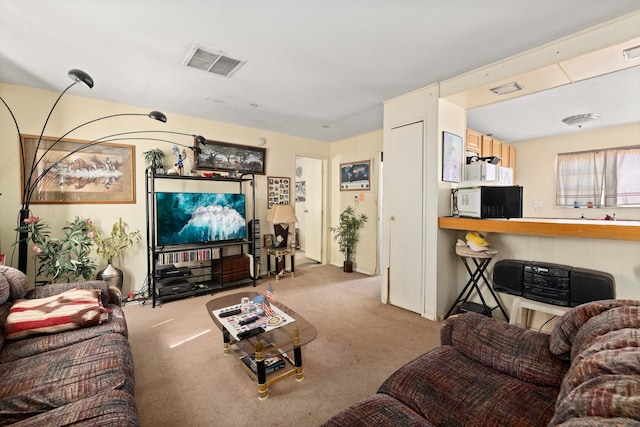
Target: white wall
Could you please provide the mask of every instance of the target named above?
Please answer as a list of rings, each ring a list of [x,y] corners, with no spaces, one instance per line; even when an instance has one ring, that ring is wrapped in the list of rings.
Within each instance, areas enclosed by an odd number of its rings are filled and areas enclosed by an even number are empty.
[[[91,140],[110,134],[135,130],[168,130],[202,135],[208,139],[255,146],[257,137],[264,137],[266,141],[267,156],[266,175],[257,177],[255,190],[262,193],[262,198],[256,200],[257,215],[266,226],[267,204],[266,176],[286,176],[294,179],[295,154],[329,158],[330,144],[323,142],[223,123],[177,115],[165,110],[168,120],[165,124],[143,117],[119,117],[98,122],[84,127],[70,134],[69,138]],[[156,147],[164,149],[172,160],[171,145],[166,143],[138,140],[121,142],[135,146],[135,183],[137,199],[134,204],[69,204],[31,205],[32,213],[50,223],[53,231],[59,231],[66,221],[72,220],[74,216],[90,217],[104,229],[108,229],[118,216],[122,216],[131,229],[146,230],[143,151]],[[12,257],[18,213],[20,206],[20,167],[19,140],[10,115],[0,105],[0,138],[3,154],[0,158],[0,200],[2,207],[0,214],[0,253],[8,254],[6,264],[17,267],[17,249]],[[81,93],[82,89],[74,87],[71,92],[64,95],[53,114],[44,134],[48,136],[59,136],[81,123],[110,114],[131,113],[147,113],[151,110],[89,99],[71,94]],[[22,134],[39,134],[49,110],[59,93],[0,83],[0,94],[14,111]],[[128,253],[125,261],[120,267],[125,271],[125,292],[144,288],[146,275],[146,244],[142,243]],[[174,137],[169,135],[167,139],[188,145],[193,144],[190,137]],[[29,274],[33,280],[32,252],[29,248]]]

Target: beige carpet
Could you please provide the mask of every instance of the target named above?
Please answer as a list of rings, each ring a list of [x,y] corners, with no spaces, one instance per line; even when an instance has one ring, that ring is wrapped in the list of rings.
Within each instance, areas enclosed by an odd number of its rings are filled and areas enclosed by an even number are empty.
[[[296,269],[296,277],[271,281],[277,299],[303,316],[318,329],[318,338],[303,348],[304,381],[298,382],[289,378],[270,387],[268,400],[260,401],[257,396],[257,387],[240,366],[234,356],[223,354],[221,333],[214,325],[205,309],[205,303],[216,296],[210,295],[170,302],[158,307],[131,305],[125,307],[135,364],[136,382],[136,401],[142,426],[314,426],[320,424],[342,409],[375,392],[385,378],[401,365],[439,343],[439,324],[402,309],[380,303],[380,278],[354,273],[344,273],[338,268],[328,265]],[[224,291],[217,295],[254,290],[251,286]],[[261,280],[256,289],[263,292],[269,281]]]

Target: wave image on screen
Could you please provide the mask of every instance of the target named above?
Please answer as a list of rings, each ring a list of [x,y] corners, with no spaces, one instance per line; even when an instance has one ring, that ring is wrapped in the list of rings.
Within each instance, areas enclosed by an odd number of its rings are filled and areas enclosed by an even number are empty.
[[[170,245],[238,240],[246,238],[245,194],[215,193],[181,193],[158,192],[156,196],[157,228],[157,239],[159,245]]]

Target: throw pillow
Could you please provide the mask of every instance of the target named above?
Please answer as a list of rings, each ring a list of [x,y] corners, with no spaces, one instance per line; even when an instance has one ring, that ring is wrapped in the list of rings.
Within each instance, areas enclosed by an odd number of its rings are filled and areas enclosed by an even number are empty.
[[[31,335],[43,333],[55,333],[84,327],[97,325],[108,317],[109,310],[103,307],[101,303],[99,290],[93,290],[76,288],[51,297],[27,300],[18,300],[12,306],[4,327],[6,339],[20,339]]]

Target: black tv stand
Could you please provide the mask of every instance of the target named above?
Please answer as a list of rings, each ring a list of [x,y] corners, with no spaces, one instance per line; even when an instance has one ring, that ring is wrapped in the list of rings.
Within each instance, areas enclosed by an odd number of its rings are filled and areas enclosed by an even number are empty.
[[[255,288],[260,257],[259,248],[259,223],[255,218],[255,178],[253,174],[246,174],[232,178],[216,178],[170,175],[157,175],[150,167],[146,172],[146,186],[147,243],[148,252],[147,263],[147,276],[153,307],[160,303],[192,296],[211,294],[223,289],[252,284]],[[204,186],[216,186],[217,189],[224,188],[225,192],[243,194],[245,187],[249,186],[253,210],[247,213],[247,239],[236,239],[225,241],[178,245],[157,245],[155,216],[156,210],[156,191],[181,191],[184,186],[193,186],[196,192]],[[163,188],[157,190],[157,185]]]

